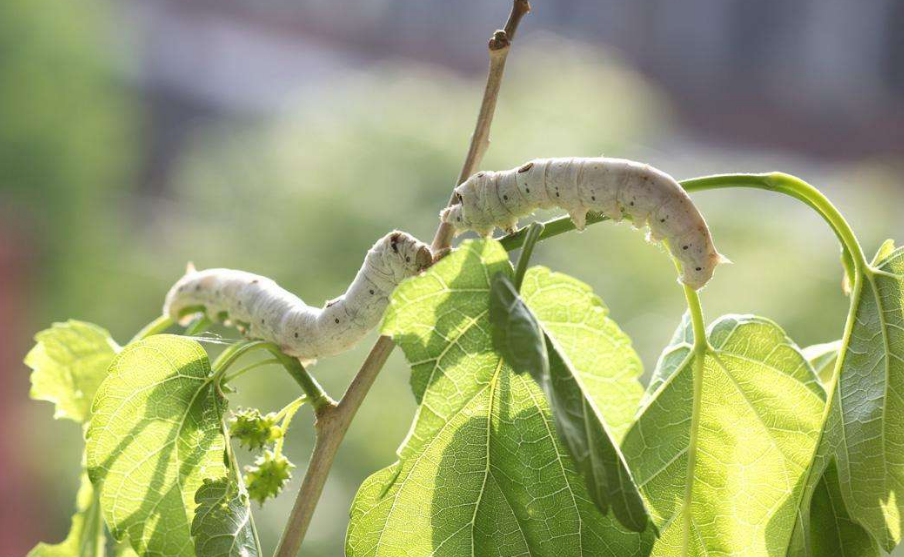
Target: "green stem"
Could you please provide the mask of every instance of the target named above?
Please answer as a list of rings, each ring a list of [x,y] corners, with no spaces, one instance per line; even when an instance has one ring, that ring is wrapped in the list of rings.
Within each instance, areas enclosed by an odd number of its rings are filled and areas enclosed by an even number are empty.
[[[692,505],[697,451],[703,391],[705,358],[709,349],[701,303],[697,291],[687,286],[683,286],[691,319],[694,338],[693,352],[694,356],[693,367],[693,389],[692,410],[684,500],[683,515],[684,524],[683,555],[687,556],[692,554],[692,528],[693,524]]]
[[[260,348],[264,341],[248,340],[243,340],[229,346],[217,357],[212,366],[214,373],[221,374],[225,372],[236,360],[246,353],[257,348]]]
[[[142,340],[150,336],[162,333],[174,324],[173,320],[168,316],[162,315],[146,325],[130,340],[129,344]]]
[[[198,335],[206,331],[209,327],[213,325],[213,321],[208,318],[206,314],[202,314],[187,327],[184,334],[187,336],[193,336]]]
[[[254,369],[268,365],[275,364],[280,364],[281,362],[275,358],[270,358],[272,359],[263,360],[246,366],[235,372],[223,376],[221,383],[226,384]]]
[[[297,358],[292,357],[285,355],[274,343],[265,343],[265,348],[269,350],[302,388],[313,408],[316,415],[320,415],[323,411],[336,406],[336,402],[332,400],[317,382],[305,369]]]
[[[785,194],[803,202],[820,214],[830,226],[852,259],[855,274],[864,271],[868,263],[860,245],[846,220],[828,199],[816,188],[795,176],[778,172],[774,173],[718,175],[681,181],[681,185],[688,191],[697,191],[741,187],[767,190]]]
[[[215,373],[222,374],[240,357],[246,353],[258,349],[264,349],[270,352],[300,386],[311,402],[315,412],[319,414],[326,409],[332,407],[336,404],[301,364],[298,359],[284,354],[275,343],[257,340],[252,341],[242,341],[229,347],[218,357],[213,366]]]
[[[514,285],[516,290],[520,292],[521,286],[531,258],[533,250],[541,235],[545,227],[543,223],[535,222],[528,227],[526,235],[524,239],[522,250],[518,260],[514,278]]]
[[[544,227],[537,240],[540,241],[560,235],[573,230],[576,228],[572,220],[568,216],[564,216],[541,223]],[[528,227],[523,227],[516,232],[505,236],[499,239],[505,250],[511,252],[521,247],[525,243],[529,229]],[[609,219],[597,213],[588,213],[586,221],[587,225],[595,224]]]
[[[287,431],[292,419],[295,414],[307,400],[307,396],[302,396],[290,403],[277,414],[283,418],[281,425],[282,434],[276,442],[275,444],[274,453],[277,455],[281,455]]]

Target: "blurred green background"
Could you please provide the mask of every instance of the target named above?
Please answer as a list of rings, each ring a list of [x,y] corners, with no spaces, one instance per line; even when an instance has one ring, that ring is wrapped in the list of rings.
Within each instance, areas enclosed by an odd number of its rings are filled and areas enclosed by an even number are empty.
[[[82,435],[77,425],[53,422],[51,405],[28,401],[28,370],[21,364],[34,332],[69,316],[99,323],[122,342],[159,313],[164,293],[190,260],[201,267],[234,267],[267,275],[315,305],[342,292],[375,239],[396,227],[430,240],[466,149],[483,86],[486,36],[506,18],[508,1],[464,2],[453,12],[446,4],[385,1],[349,16],[358,3],[210,2],[195,0],[110,4],[97,0],[6,0],[0,8],[0,415],[5,428],[0,453],[0,555],[22,555],[39,540],[58,541],[66,534],[76,488]],[[780,170],[799,175],[822,189],[847,216],[870,253],[888,236],[902,240],[902,75],[891,62],[904,60],[901,32],[886,29],[877,47],[868,24],[896,14],[869,8],[847,36],[824,38],[847,13],[816,2],[817,25],[804,12],[783,13],[780,26],[762,28],[757,10],[732,2],[733,12],[702,1],[687,4],[719,38],[694,33],[688,18],[673,20],[663,3],[641,1],[633,12],[619,2],[591,3],[575,0],[550,6],[537,1],[510,58],[489,150],[482,168],[506,170],[534,157],[611,155],[646,161],[680,178],[723,172]],[[775,319],[802,346],[838,338],[846,309],[836,242],[820,219],[792,200],[749,190],[695,194],[721,249],[735,264],[721,268],[702,296],[708,319],[730,312],[753,312]],[[668,256],[626,225],[604,224],[539,245],[534,260],[589,282],[632,338],[649,373],[683,311],[683,298]],[[415,410],[403,358],[395,353],[349,432],[307,539],[305,555],[341,555],[348,507],[363,478],[393,461]],[[292,430],[287,451],[299,467],[288,491],[258,514],[263,542],[272,549],[297,490],[312,443],[309,414]],[[277,409],[297,395],[294,383],[278,370],[266,368],[243,378],[235,404]],[[376,336],[350,353],[318,363],[313,372],[335,397],[342,393]],[[864,70],[852,52],[886,61]],[[832,50],[837,41],[847,41],[848,51]]]

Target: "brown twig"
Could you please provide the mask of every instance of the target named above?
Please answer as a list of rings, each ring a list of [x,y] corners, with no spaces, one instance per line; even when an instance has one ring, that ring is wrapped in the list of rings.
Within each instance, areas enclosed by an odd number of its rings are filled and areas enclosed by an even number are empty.
[[[489,69],[483,97],[475,127],[464,163],[455,185],[461,184],[477,169],[490,143],[489,137],[498,97],[502,82],[506,61],[512,42],[523,17],[529,13],[531,8],[528,0],[515,0],[504,28],[495,32],[488,43],[489,57]],[[433,252],[437,254],[449,249],[454,233],[453,227],[447,223],[441,223],[435,235],[432,246]],[[447,205],[455,204],[455,196],[453,193]]]
[[[348,427],[378,374],[392,351],[394,345],[388,337],[381,336],[371,351],[361,368],[337,406],[330,407],[317,415],[315,426],[315,444],[304,479],[275,554],[276,557],[293,557],[297,555],[326,482],[331,467]]]
[[[295,557],[299,550],[328,476],[332,463],[351,422],[395,346],[389,337],[381,335],[337,406],[326,408],[318,414],[315,426],[315,444],[303,482],[275,553],[275,557]],[[478,166],[489,144],[489,134],[502,81],[505,64],[511,44],[521,20],[530,10],[529,0],[514,0],[512,9],[504,29],[496,31],[488,44],[490,65],[487,81],[475,128],[463,166],[456,185],[464,181]],[[445,251],[450,247],[453,234],[451,227],[444,223],[438,227],[433,243],[433,253]],[[449,204],[455,203],[454,194],[450,199]]]

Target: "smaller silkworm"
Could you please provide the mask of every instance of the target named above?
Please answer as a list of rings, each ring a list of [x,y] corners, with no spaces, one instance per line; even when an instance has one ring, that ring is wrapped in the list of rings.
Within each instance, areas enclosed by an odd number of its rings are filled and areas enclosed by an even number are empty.
[[[239,327],[246,336],[275,343],[288,355],[307,361],[344,352],[350,348],[378,324],[389,302],[389,296],[401,281],[426,269],[433,262],[429,246],[403,232],[395,231],[380,239],[368,252],[360,270],[344,295],[326,303],[323,308],[312,307],[268,278],[242,271],[225,269],[190,270],[168,291],[163,310],[165,314],[179,321],[187,311],[202,308],[210,319]]]
[[[655,241],[665,239],[672,254],[681,264],[680,281],[697,290],[707,283],[717,265],[729,261],[716,251],[706,222],[687,194],[672,177],[648,165],[627,160],[598,157],[594,158],[558,158],[533,160],[517,168],[499,172],[479,172],[454,189],[459,202],[440,213],[442,221],[453,225],[458,233],[470,230],[487,237],[497,227],[510,232],[514,230],[519,218],[531,214],[536,210],[557,207],[566,210],[578,229],[582,230],[586,224],[586,216],[589,211],[598,212],[615,221],[629,217],[637,229],[649,225],[648,239]]]

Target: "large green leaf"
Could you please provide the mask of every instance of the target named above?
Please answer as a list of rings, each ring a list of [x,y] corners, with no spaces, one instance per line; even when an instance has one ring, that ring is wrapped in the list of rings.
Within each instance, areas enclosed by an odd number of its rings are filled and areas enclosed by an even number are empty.
[[[826,434],[835,451],[840,489],[852,520],[862,524],[887,552],[901,541],[904,528],[904,249],[894,250],[891,242],[885,242],[863,278],[861,290],[854,292],[855,318],[849,340],[842,347],[840,373],[836,385]]]
[[[702,395],[699,420],[694,446],[695,472],[690,493],[686,491],[688,458],[691,448],[691,428],[694,370],[697,356],[690,348],[693,338],[684,324],[666,349],[656,375],[662,379],[658,390],[648,398],[636,424],[632,427],[621,446],[663,533],[654,550],[653,555],[682,555],[685,541],[689,541],[688,555],[733,555],[749,557],[784,554],[795,523],[798,497],[817,441],[824,404],[817,378],[799,350],[775,323],[752,316],[725,316],[716,321],[707,332],[710,346],[702,362]]]
[[[642,556],[653,536],[630,533],[594,508],[579,473],[558,438],[544,394],[530,377],[513,373],[493,349],[488,311],[491,275],[512,273],[505,251],[494,241],[467,242],[421,277],[405,282],[396,291],[382,327],[403,349],[412,367],[412,387],[420,404],[411,431],[399,451],[399,462],[365,480],[353,504],[346,551],[350,557],[514,555],[549,556]]]
[[[224,463],[225,438],[221,430],[225,401],[216,393],[208,357],[197,341],[171,335],[158,335],[127,346],[112,362],[109,375],[100,388],[94,402],[94,414],[87,433],[88,474],[101,491],[101,503],[108,526],[118,540],[126,535],[139,555],[190,557],[194,555],[190,531],[195,505],[195,494],[206,478],[218,478],[227,475]]]
[[[83,424],[89,419],[92,401],[98,387],[106,376],[108,368],[114,356],[120,349],[107,331],[93,324],[74,320],[63,323],[55,323],[51,328],[41,331],[35,336],[36,344],[25,358],[25,362],[33,371],[31,375],[31,395],[32,399],[49,401],[56,404],[55,418],[66,418]]]
[[[226,477],[216,479],[207,479],[197,491],[195,500],[198,505],[192,524],[191,532],[194,539],[196,557],[255,557],[261,554],[252,519],[249,496],[243,487]]]
[[[639,378],[644,370],[641,361],[631,345],[631,340],[609,316],[608,309],[600,298],[595,295],[589,285],[565,274],[553,272],[544,267],[536,266],[527,271],[521,290],[521,295],[548,334],[560,346],[580,378],[583,387],[593,401],[613,436],[620,442],[633,422],[643,391]]]
[[[494,345],[505,360],[518,373],[528,372],[543,389],[550,405],[558,434],[584,477],[592,500],[604,514],[609,512],[610,507],[621,524],[632,531],[641,532],[647,528],[649,516],[626,463],[595,402],[581,377],[554,338],[545,332],[512,283],[505,275],[499,274],[494,277],[491,289],[490,313]],[[565,304],[564,313],[576,308],[579,320],[586,309]],[[613,349],[616,345],[607,337],[602,347]],[[544,268],[547,283],[555,283]]]
[[[65,540],[59,544],[52,544],[40,543],[28,553],[27,557],[104,557],[106,540],[99,502],[86,473],[83,473],[77,497],[76,514],[73,515],[71,529]]]
[[[808,474],[806,486],[801,495],[797,519],[787,553],[788,557],[819,557],[825,555],[839,555],[847,557],[878,557],[880,553],[877,544],[862,527],[851,520],[840,492],[836,466],[833,459],[833,445],[830,435],[824,435],[815,455]],[[840,345],[840,341],[807,347],[802,352],[824,385],[830,384]],[[837,412],[832,412],[829,422],[837,422]]]

